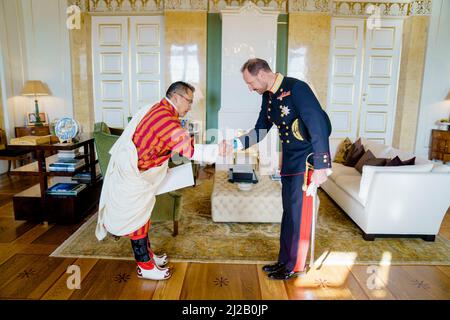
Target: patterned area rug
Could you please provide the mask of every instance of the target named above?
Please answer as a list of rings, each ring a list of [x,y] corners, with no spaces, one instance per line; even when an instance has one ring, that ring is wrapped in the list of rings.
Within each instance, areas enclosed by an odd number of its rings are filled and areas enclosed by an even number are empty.
[[[221,263],[263,263],[277,260],[279,246],[280,224],[248,223],[214,223],[211,219],[211,196],[213,181],[209,180],[199,180],[196,187],[182,190],[183,196],[179,235],[175,237],[171,236],[172,222],[154,222],[150,230],[150,239],[155,252],[166,252],[174,262],[181,261]],[[435,242],[426,242],[421,239],[377,239],[372,242],[364,241],[358,228],[350,219],[322,190],[319,195],[321,201],[317,226],[315,252],[316,264],[373,264],[371,263],[450,265],[450,241],[438,235]],[[127,238],[116,239],[109,237],[100,242],[94,237],[97,215],[94,215],[50,255],[56,257],[81,257],[119,259],[133,259],[130,242]]]

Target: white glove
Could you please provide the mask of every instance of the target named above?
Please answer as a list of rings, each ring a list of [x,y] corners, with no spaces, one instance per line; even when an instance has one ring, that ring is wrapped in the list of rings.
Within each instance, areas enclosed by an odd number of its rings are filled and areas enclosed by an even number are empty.
[[[317,193],[317,187],[313,181],[312,180],[310,184],[307,188],[306,192],[306,196],[315,196]],[[326,172],[327,176],[330,176],[332,174],[332,170],[331,169],[327,169]]]
[[[317,187],[314,182],[311,182],[307,188],[306,192],[306,196],[315,196],[317,193]]]

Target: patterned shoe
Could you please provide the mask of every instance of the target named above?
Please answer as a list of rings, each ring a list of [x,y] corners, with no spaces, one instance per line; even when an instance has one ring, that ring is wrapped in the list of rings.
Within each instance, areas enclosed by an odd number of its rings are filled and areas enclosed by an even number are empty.
[[[152,264],[144,263],[139,263],[138,261],[137,270],[137,274],[139,278],[147,279],[152,280],[165,280],[170,278],[172,274],[169,268],[160,268],[157,266]]]
[[[152,252],[150,252],[151,257],[154,261],[157,266],[162,268],[166,266],[168,264],[169,260],[168,261],[168,256],[164,253],[160,255],[157,255]]]
[[[169,261],[167,255],[164,253],[160,255],[158,255],[154,254],[151,248],[150,241],[147,236],[147,249],[149,253],[151,259],[153,259],[153,260],[157,266],[161,267],[165,267],[168,263]]]

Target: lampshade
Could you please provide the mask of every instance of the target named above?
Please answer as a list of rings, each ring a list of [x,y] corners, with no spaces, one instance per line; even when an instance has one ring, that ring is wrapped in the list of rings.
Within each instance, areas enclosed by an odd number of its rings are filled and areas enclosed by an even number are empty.
[[[45,84],[38,80],[30,80],[32,81],[27,81],[24,86],[21,94],[25,96],[45,96],[50,94],[49,90]]]

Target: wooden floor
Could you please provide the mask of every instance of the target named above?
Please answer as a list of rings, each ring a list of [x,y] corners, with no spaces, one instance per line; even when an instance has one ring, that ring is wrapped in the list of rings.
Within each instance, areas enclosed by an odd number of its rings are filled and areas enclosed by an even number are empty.
[[[54,258],[48,256],[81,225],[65,226],[34,224],[14,220],[11,196],[37,182],[34,178],[15,177],[1,174],[0,179],[0,299],[151,299],[155,300],[168,299],[222,300],[235,299],[245,300],[288,299],[431,299],[450,299],[450,266],[380,266],[376,275],[372,271],[369,266],[324,266],[317,270],[312,270],[306,277],[287,281],[268,280],[259,265],[181,263],[172,263],[175,271],[171,279],[164,281],[141,280],[136,277],[134,261]],[[440,234],[450,239],[450,212],[447,213]],[[75,288],[77,284],[75,280],[77,273],[71,266],[79,267],[81,283],[79,289]],[[202,170],[199,178],[208,178],[208,174]]]

